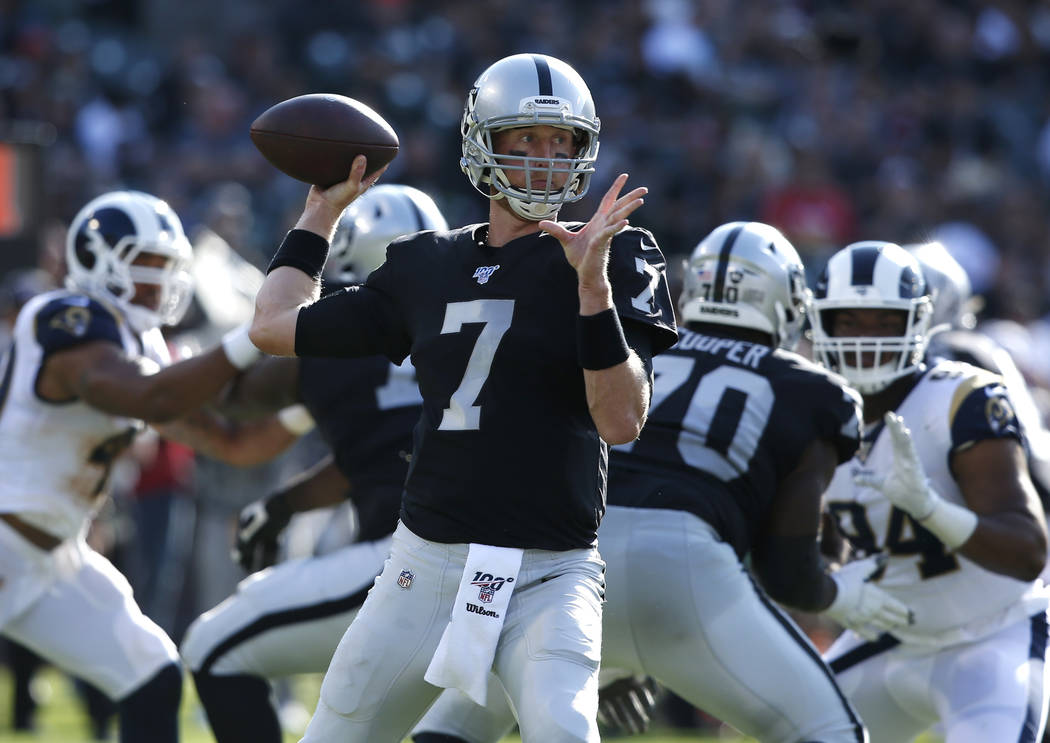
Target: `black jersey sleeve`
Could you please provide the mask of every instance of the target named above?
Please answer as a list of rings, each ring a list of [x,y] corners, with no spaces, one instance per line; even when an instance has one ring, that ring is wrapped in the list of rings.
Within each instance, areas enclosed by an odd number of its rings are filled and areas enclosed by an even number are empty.
[[[36,317],[36,339],[43,349],[45,356],[93,341],[104,340],[123,346],[119,328],[120,319],[110,310],[97,301],[85,296],[73,295],[55,299],[41,308]]]
[[[789,396],[797,420],[812,419],[814,438],[831,442],[835,447],[839,464],[850,460],[855,454],[859,446],[862,430],[862,401],[860,395],[846,383],[844,378],[801,360],[800,364],[812,373],[803,379],[808,380]]]
[[[657,354],[672,346],[677,340],[677,329],[666,276],[666,261],[652,234],[641,228],[628,228],[616,234],[611,242],[608,272],[617,312],[622,319],[639,323],[649,328],[653,354]]]
[[[971,446],[984,439],[1001,438],[1013,438],[1026,445],[1020,425],[1001,378],[982,372],[961,383],[954,397],[950,410],[951,452],[955,453]]]
[[[397,288],[397,267],[389,260],[371,274],[365,284],[348,287],[325,296],[316,302],[300,310],[296,324],[295,352],[297,356],[311,356],[348,358],[380,354],[399,364],[410,352],[411,340],[393,290]]]

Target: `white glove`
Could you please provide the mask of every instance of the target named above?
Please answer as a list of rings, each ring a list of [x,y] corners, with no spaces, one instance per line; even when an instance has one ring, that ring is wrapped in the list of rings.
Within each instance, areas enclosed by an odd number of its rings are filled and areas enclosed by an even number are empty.
[[[869,640],[875,640],[879,634],[914,623],[914,613],[905,605],[870,581],[882,571],[887,558],[883,553],[849,563],[830,575],[837,588],[836,596],[832,603],[823,613],[842,625],[850,628]]]
[[[914,445],[910,432],[900,416],[891,411],[886,413],[884,417],[885,424],[891,438],[894,462],[891,474],[887,477],[857,475],[854,479],[856,484],[877,489],[893,504],[918,520],[928,517],[933,510],[934,499],[939,497],[929,486],[924,469]]]
[[[972,510],[944,500],[930,486],[910,433],[900,416],[892,412],[885,413],[884,420],[891,438],[894,460],[892,471],[888,478],[871,475],[857,475],[853,481],[858,485],[874,488],[879,491],[894,505],[907,513],[938,538],[950,549],[955,550],[968,540],[977,526],[978,517]]]
[[[221,343],[224,352],[231,365],[242,371],[254,364],[262,355],[261,351],[254,345],[249,336],[251,322],[249,321],[227,332],[223,337]]]

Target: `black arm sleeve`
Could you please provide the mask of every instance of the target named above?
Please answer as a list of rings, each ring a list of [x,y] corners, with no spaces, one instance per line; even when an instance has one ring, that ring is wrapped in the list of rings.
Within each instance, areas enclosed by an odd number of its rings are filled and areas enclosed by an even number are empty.
[[[393,301],[382,292],[367,286],[353,286],[323,297],[318,301],[300,310],[297,318],[295,344],[295,355],[348,358],[381,354],[399,365],[410,352],[410,340]]]
[[[830,580],[825,577],[822,558],[819,553],[819,543],[815,537],[789,537],[769,535],[752,554],[752,568],[766,592],[777,602],[803,611],[818,612],[826,608],[835,597],[830,591]]]

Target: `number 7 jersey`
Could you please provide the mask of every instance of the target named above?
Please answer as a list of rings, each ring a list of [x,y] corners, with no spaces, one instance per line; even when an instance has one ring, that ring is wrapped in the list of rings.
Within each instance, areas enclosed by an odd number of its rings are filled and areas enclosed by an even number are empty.
[[[863,553],[884,551],[890,556],[878,585],[914,610],[916,624],[893,632],[903,642],[942,646],[980,639],[1011,623],[1026,618],[1047,604],[1040,585],[991,572],[962,556],[950,551],[934,536],[875,490],[854,484],[855,475],[887,476],[895,464],[892,443],[881,422],[869,428],[857,457],[839,467],[825,495],[825,503],[854,547]],[[953,455],[987,438],[1014,438],[1023,444],[1022,433],[1000,377],[968,364],[943,360],[925,373],[896,410],[912,432],[915,446],[931,486],[944,499],[965,506],[964,498],[949,468]]]
[[[577,277],[557,239],[542,233],[526,235],[495,249],[477,240],[478,225],[447,232],[426,232],[391,243],[385,262],[361,286],[330,295],[300,312],[296,334],[296,355],[356,356],[379,353],[397,363],[410,353],[423,399],[400,518],[416,534],[432,541],[562,550],[593,545],[604,506],[607,454],[588,409],[583,373],[577,362],[576,321],[579,311]],[[649,232],[629,227],[612,238],[608,272],[616,308],[627,331],[647,334],[654,354],[670,346],[677,338],[661,252]]]

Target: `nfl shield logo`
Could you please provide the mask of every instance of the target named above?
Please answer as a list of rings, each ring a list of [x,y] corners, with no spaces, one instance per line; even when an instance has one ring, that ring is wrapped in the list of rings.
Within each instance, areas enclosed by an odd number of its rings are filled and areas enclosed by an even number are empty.
[[[494,599],[495,589],[491,586],[482,586],[479,592],[479,600],[485,603],[489,603]]]
[[[397,580],[397,583],[401,588],[406,590],[410,588],[414,577],[412,572],[406,569],[407,570],[402,570]]]

